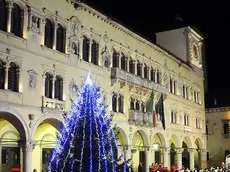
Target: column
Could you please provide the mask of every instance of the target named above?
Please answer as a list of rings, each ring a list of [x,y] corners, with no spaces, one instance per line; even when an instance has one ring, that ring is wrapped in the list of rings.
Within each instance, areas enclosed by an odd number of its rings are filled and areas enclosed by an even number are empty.
[[[54,74],[54,78],[52,78],[52,97],[54,100],[55,96],[55,82],[56,78]]]
[[[21,21],[23,21],[22,34],[22,38],[28,39],[28,28],[27,30],[28,26],[28,12],[26,11],[24,12],[22,12],[21,15]]]
[[[8,65],[3,66],[5,67],[5,75],[4,88],[6,91],[8,88],[8,71],[10,66]]]
[[[125,155],[125,160],[127,160],[131,159],[131,147],[127,145],[126,147],[125,145],[125,154],[124,157]]]
[[[135,61],[133,61],[134,69],[134,74],[137,75],[137,62]]]
[[[120,95],[118,94],[116,94],[116,106],[117,104],[116,108],[116,112],[119,112],[119,99]]]
[[[40,28],[41,38],[40,42],[41,40],[40,44],[42,45],[45,45],[45,30],[46,20],[42,19],[40,19]]]
[[[174,79],[172,79],[172,93],[176,93],[174,91]]]
[[[207,169],[207,150],[201,149],[203,150],[199,150],[200,154],[200,158],[201,162],[200,165],[201,163],[201,168],[205,169],[206,167]]]
[[[58,24],[56,23],[54,24],[54,28],[53,41],[53,49],[56,50],[56,46],[57,34]]]
[[[194,150],[193,149],[189,149],[189,155],[190,165],[190,169],[193,169],[194,167]]]
[[[147,67],[147,80],[150,80],[150,76],[149,78],[150,74],[150,69],[151,68]]]
[[[121,69],[121,60],[122,56],[121,51],[118,57],[118,68]]]
[[[127,71],[130,72],[129,67],[130,67],[129,64],[129,60],[128,57],[126,61],[127,67]]]
[[[7,32],[9,32],[10,34],[11,30],[11,21],[12,17],[11,17],[13,5],[11,4],[10,3],[7,7],[8,9],[7,22]]]
[[[89,57],[88,62],[91,62],[92,50],[92,44],[93,42],[91,38],[90,37],[89,50]]]
[[[25,141],[25,143],[23,143],[19,146],[21,146],[23,150],[23,172],[32,172],[32,152],[35,146],[35,143],[32,141]]]
[[[18,92],[22,92],[22,86],[21,82],[22,84],[21,77],[21,73],[22,69],[17,69],[17,76],[18,78],[17,83],[18,89],[17,87],[18,91]]]
[[[142,77],[144,77],[143,72],[144,74],[143,69],[143,64],[140,63],[140,69],[141,67],[140,73],[141,71],[140,77],[144,78]]]
[[[151,153],[152,151],[151,156],[151,161],[154,162],[155,162],[155,150],[153,148],[152,150]]]
[[[164,158],[163,156],[164,160],[164,165],[165,167],[169,167],[169,153],[170,149],[168,148],[164,148],[163,150],[163,154]]]
[[[176,151],[177,155],[177,166],[180,170],[182,167],[182,155],[183,149],[182,148],[178,148]]]
[[[151,152],[149,148],[146,148],[145,151],[146,160],[145,167],[145,171],[148,172],[149,172],[149,167],[151,164],[151,159],[150,161],[151,153]]]

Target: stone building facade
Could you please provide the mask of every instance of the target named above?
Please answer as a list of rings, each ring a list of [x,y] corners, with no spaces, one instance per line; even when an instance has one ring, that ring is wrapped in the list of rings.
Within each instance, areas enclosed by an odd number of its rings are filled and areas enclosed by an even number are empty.
[[[0,147],[0,171],[5,172],[11,170],[13,164],[20,164],[23,172],[30,172],[34,169],[41,171],[46,169],[50,154],[55,146],[56,138],[55,134],[59,129],[60,124],[63,120],[63,116],[70,108],[71,100],[76,99],[75,92],[90,69],[94,78],[106,93],[110,111],[119,132],[120,153],[124,154],[125,158],[133,158],[135,172],[140,162],[144,163],[146,170],[152,162],[163,163],[169,167],[175,164],[180,167],[185,166],[191,168],[195,166],[206,167],[206,144],[204,98],[204,80],[202,64],[202,55],[201,51],[203,38],[190,27],[185,27],[163,32],[157,34],[157,41],[159,46],[152,43],[119,24],[85,4],[75,2],[71,0],[50,0],[0,0]],[[162,114],[157,112],[157,127],[153,127],[153,118],[151,113],[146,112],[145,104],[151,93],[152,89],[156,90],[155,102],[159,102],[160,94],[164,97],[163,105],[166,129],[162,128]]]

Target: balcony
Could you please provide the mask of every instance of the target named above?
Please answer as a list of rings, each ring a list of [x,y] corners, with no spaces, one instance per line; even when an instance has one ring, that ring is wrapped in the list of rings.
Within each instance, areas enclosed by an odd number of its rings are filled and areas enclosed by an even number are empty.
[[[129,110],[129,118],[128,120],[130,125],[135,125],[139,126],[152,127],[153,125],[153,118],[152,113],[148,112],[144,112],[146,113],[136,110]],[[161,121],[156,119],[157,120],[156,122],[156,126],[160,126]]]
[[[184,127],[184,131],[192,132],[190,131],[192,131],[192,127],[190,126],[185,125]]]
[[[136,86],[140,86],[141,88],[154,89],[160,92],[167,94],[168,91],[167,90],[163,85],[160,85],[152,81],[148,80],[144,78],[142,78],[133,74],[118,68],[112,68],[111,71],[111,78],[116,81],[118,80],[119,81],[130,84],[132,85],[132,84]]]
[[[50,110],[63,111],[61,112],[65,111],[65,104],[66,102],[60,100],[47,98],[46,97],[42,97],[42,111],[46,110],[44,109],[49,110]]]
[[[22,104],[23,102],[23,94],[18,92],[14,92],[10,90],[8,90],[0,89],[0,102],[5,102],[9,103]]]

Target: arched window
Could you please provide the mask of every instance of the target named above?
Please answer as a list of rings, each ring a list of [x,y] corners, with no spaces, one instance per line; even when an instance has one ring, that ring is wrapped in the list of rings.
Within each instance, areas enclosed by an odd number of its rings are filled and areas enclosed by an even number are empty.
[[[20,7],[15,2],[13,5],[11,22],[11,33],[12,33],[19,37],[22,37],[22,20],[21,16],[22,12]]]
[[[57,31],[56,30],[57,34],[56,45],[56,50],[61,51],[59,52],[65,53],[65,29],[61,26],[63,25],[58,24]]]
[[[53,77],[50,73],[46,73],[45,76],[45,96],[48,98],[52,98],[52,89],[53,81]]]
[[[144,78],[148,79],[148,68],[146,64],[144,66]]]
[[[224,131],[224,134],[229,134],[229,126],[226,122],[223,127]]]
[[[134,110],[134,100],[132,98],[130,101],[130,110]]]
[[[8,72],[8,89],[13,91],[16,92],[18,91],[18,73],[17,75],[18,70],[18,66],[14,63],[11,62],[10,65]]]
[[[117,112],[117,96],[114,94],[112,98],[112,110],[113,112]]]
[[[114,49],[113,53],[113,57],[112,55],[113,61],[113,65],[112,63],[113,67],[119,67],[119,55]]]
[[[45,30],[45,42],[44,43],[46,47],[51,48],[52,48],[53,40],[53,26],[52,22],[48,19],[46,19]]]
[[[0,89],[4,89],[5,73],[4,64],[0,59]]]
[[[151,81],[155,82],[155,71],[152,67],[151,70]]]
[[[0,30],[5,31],[6,31],[7,25],[7,10],[5,0],[0,0],[0,22],[1,20],[0,25]]]
[[[58,76],[56,76],[55,85],[55,98],[59,100],[62,100],[63,98],[63,81],[62,77]]]
[[[137,74],[138,76],[142,76],[142,68],[140,62],[138,60],[137,67]]]
[[[83,60],[89,62],[89,55],[90,41],[85,35],[83,38]]]
[[[93,39],[92,43],[91,52],[91,61],[93,64],[98,65],[99,51],[99,44],[95,41]]]
[[[119,112],[123,113],[124,111],[124,107],[123,109],[124,105],[124,97],[121,95],[119,95],[118,104],[119,102],[118,106],[119,108]]]
[[[129,61],[129,72],[133,74],[135,74],[134,66],[134,62],[131,58]]]
[[[121,69],[123,70],[127,70],[127,61],[125,56],[122,52],[121,61]]]
[[[136,101],[136,110],[140,110],[140,105],[138,101]]]

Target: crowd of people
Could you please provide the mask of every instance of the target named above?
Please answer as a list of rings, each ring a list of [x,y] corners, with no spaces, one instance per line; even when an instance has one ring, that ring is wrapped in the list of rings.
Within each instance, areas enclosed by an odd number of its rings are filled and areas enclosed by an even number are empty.
[[[180,169],[176,167],[178,166],[175,166],[175,165],[170,168],[166,167],[165,167],[163,163],[159,164],[155,163],[151,163],[153,164],[149,167],[149,172],[230,172],[230,169],[226,169],[224,164],[220,164],[222,165],[219,167],[213,167],[205,169],[201,169],[197,168],[190,169],[183,167]],[[144,168],[142,164],[140,163],[138,167],[138,172],[144,172]]]

